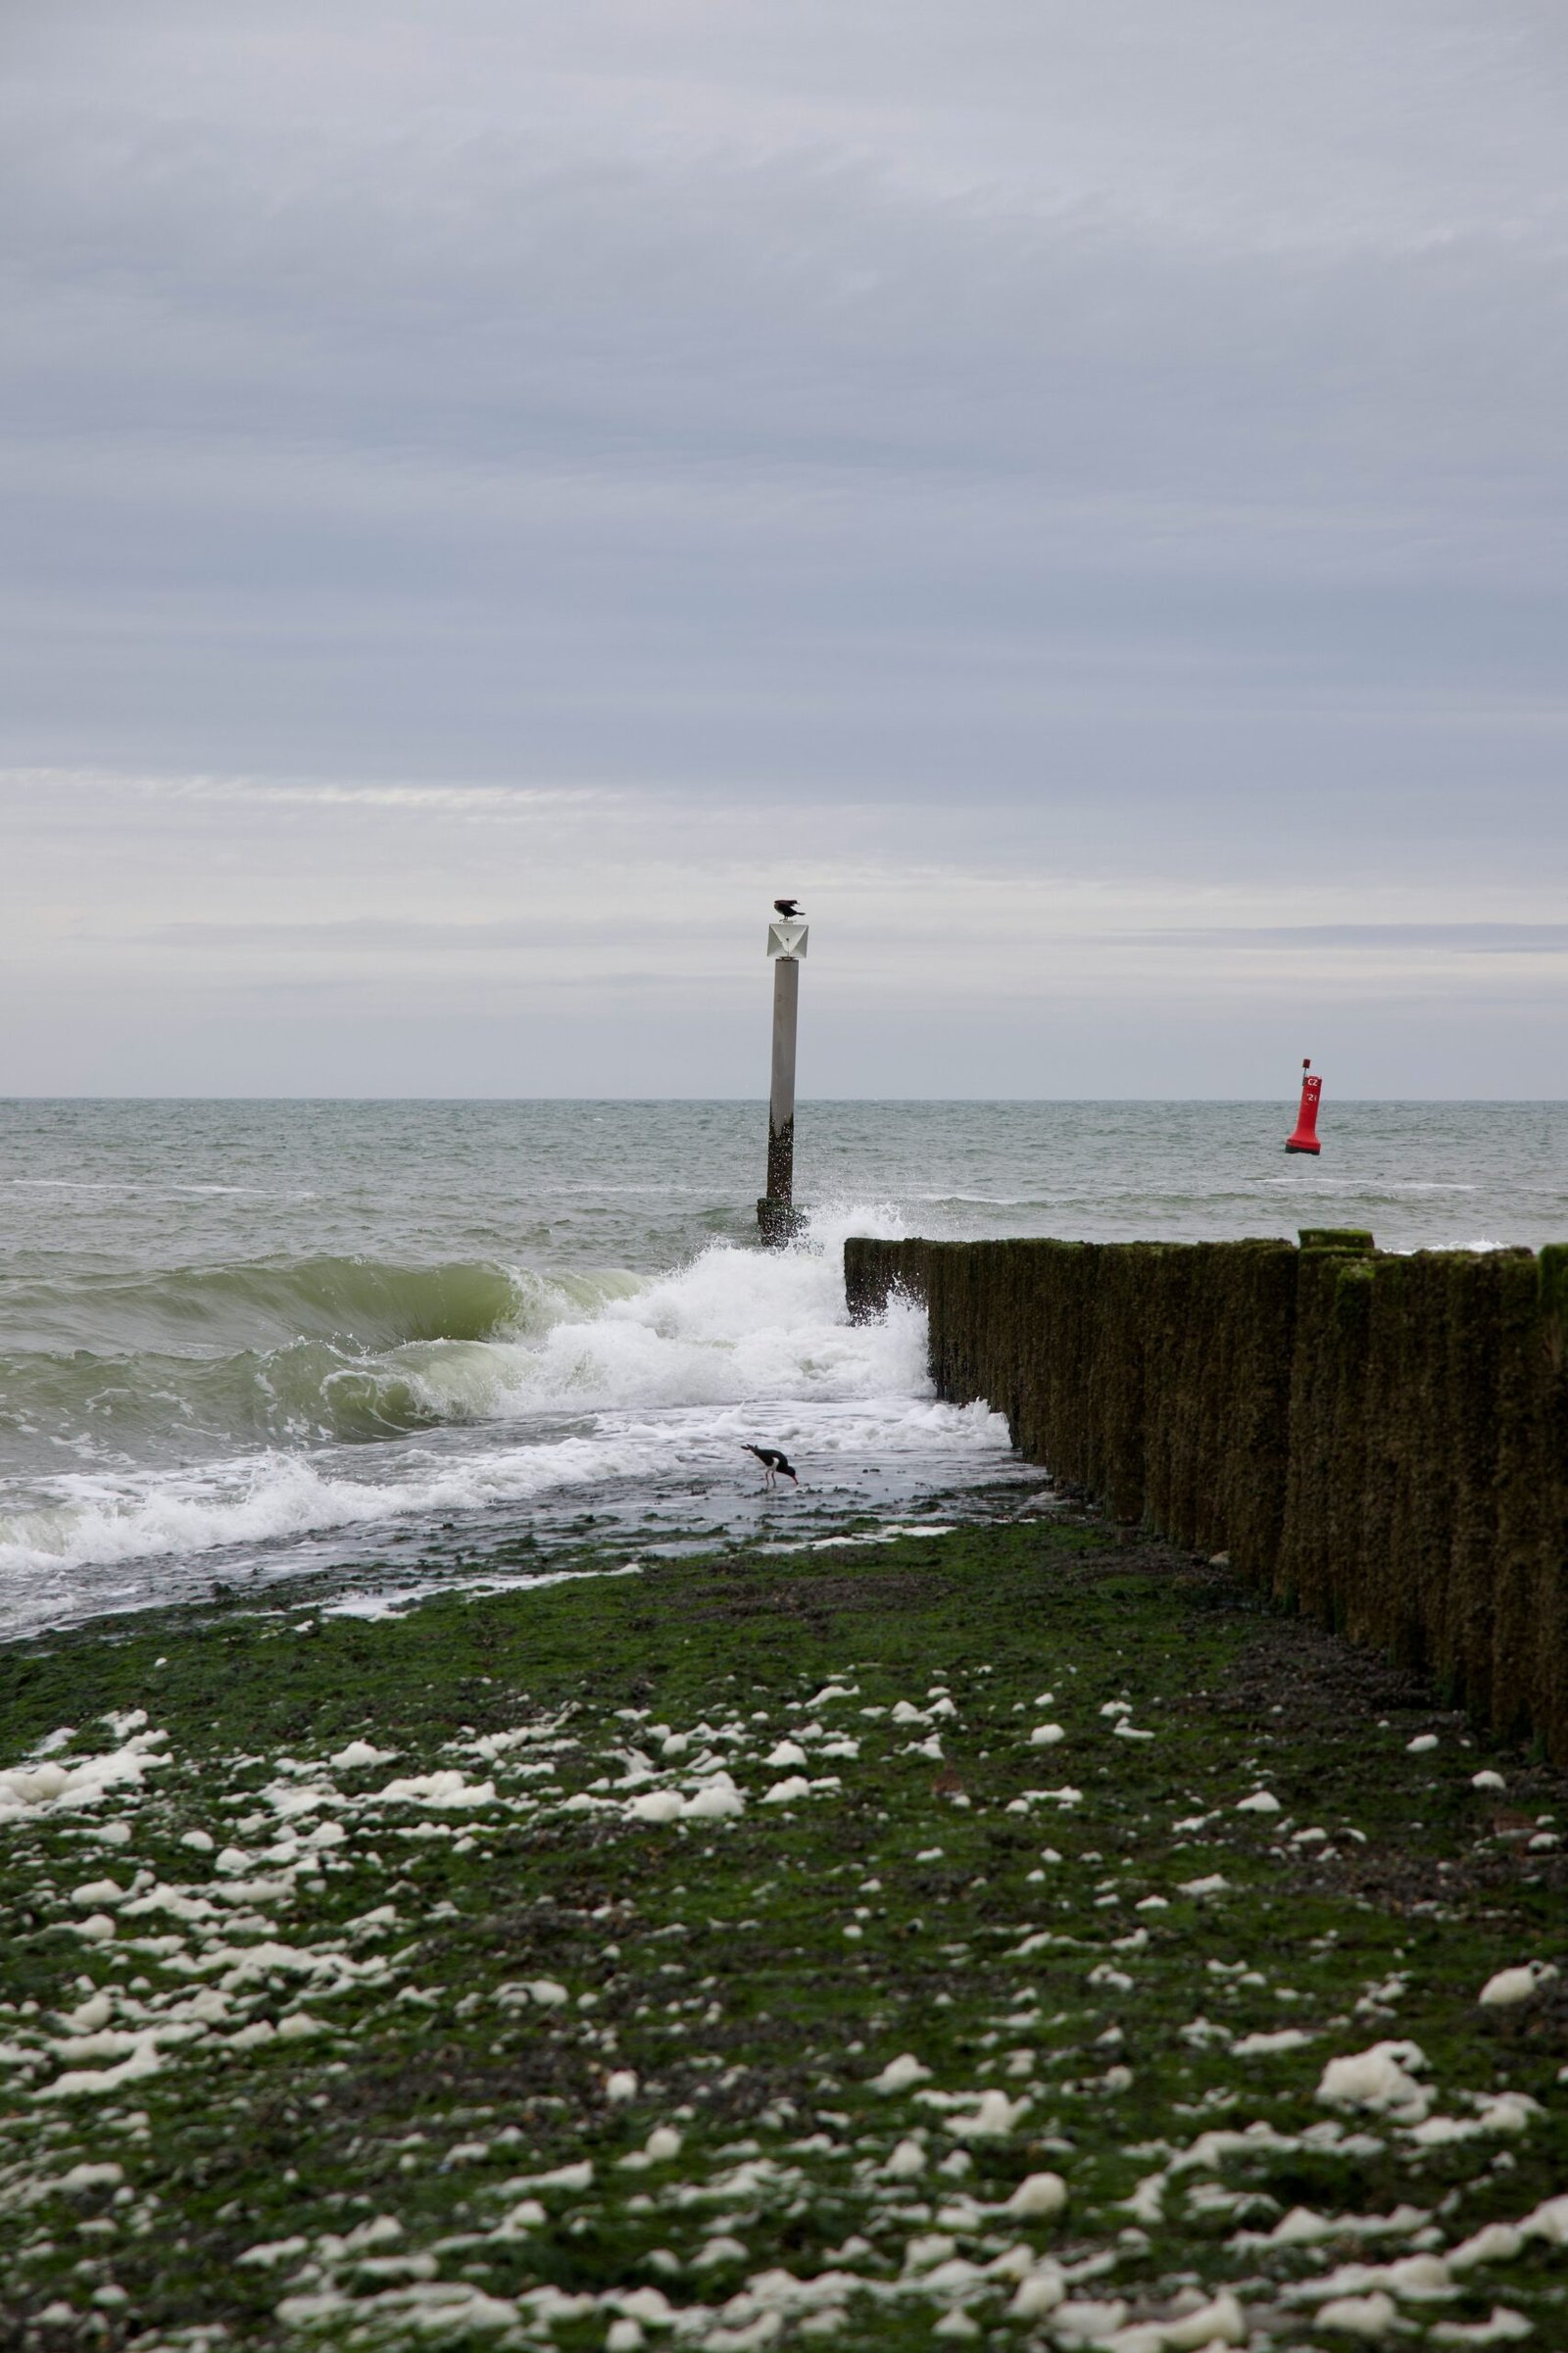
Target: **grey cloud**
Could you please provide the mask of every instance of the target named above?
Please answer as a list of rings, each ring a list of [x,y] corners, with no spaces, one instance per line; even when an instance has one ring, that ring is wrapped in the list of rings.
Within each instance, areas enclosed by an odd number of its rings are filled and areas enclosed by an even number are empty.
[[[224,923],[182,922],[116,936],[207,955],[244,952],[258,947],[287,950],[305,949],[354,954],[374,951],[409,953],[479,952],[532,947],[562,934],[564,928],[540,917],[516,920],[464,923],[365,918],[308,923],[228,922]]]
[[[1568,951],[1568,923],[1472,922],[1429,923],[1409,922],[1237,926],[1172,931],[1150,930],[1121,936],[1150,944],[1191,947],[1282,948],[1305,947],[1400,950],[1435,949],[1464,955],[1560,954]]]
[[[1134,943],[1153,949],[1363,949],[1400,951],[1431,949],[1470,956],[1568,954],[1568,923],[1492,922],[1389,922],[1214,926],[1115,932],[1076,931],[1070,935],[1078,948]],[[113,936],[204,953],[240,951],[258,947],[354,952],[382,949],[403,952],[485,951],[534,946],[549,938],[569,936],[570,927],[532,915],[516,920],[462,923],[366,918],[313,922],[179,922]]]
[[[1567,60],[1555,4],[1259,11],[1248,1],[975,0],[974,6],[502,0],[304,6],[74,0],[12,15],[1,115],[0,762],[318,780],[322,791],[456,781],[602,787],[804,841],[824,802],[880,811],[893,895],[911,810],[953,809],[960,863],[1005,862],[1015,836],[1054,871],[1255,884],[1261,901],[1303,869],[1408,887],[1529,889],[1568,865],[1563,285],[1568,205],[1560,143]],[[184,931],[182,956],[325,944],[277,877],[265,914]],[[435,852],[425,947],[471,945],[455,859]],[[1322,945],[1512,953],[1415,925],[1388,944],[1351,925]],[[391,913],[354,899],[348,939],[410,938]],[[165,820],[118,809],[133,865]],[[236,805],[227,852],[204,831],[197,860],[236,857],[254,816]],[[1214,940],[1296,939],[1263,921]],[[381,890],[341,851],[347,892]]]

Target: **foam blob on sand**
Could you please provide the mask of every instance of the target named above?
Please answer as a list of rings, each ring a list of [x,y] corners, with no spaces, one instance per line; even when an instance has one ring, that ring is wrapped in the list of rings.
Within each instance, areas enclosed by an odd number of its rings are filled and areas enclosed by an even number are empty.
[[[1415,2071],[1425,2070],[1426,2057],[1417,2044],[1407,2040],[1384,2040],[1362,2052],[1330,2061],[1325,2068],[1315,2095],[1320,2103],[1385,2115],[1397,2122],[1417,2123],[1425,2119],[1432,2103],[1429,2090],[1415,2080]]]
[[[906,2052],[887,2063],[877,2076],[871,2080],[870,2088],[880,2093],[891,2094],[906,2090],[918,2083],[930,2081],[932,2071],[921,2063],[914,2054]]]
[[[1482,1988],[1478,1996],[1480,2004],[1490,2007],[1510,2007],[1530,1999],[1543,1987],[1558,1978],[1559,1972],[1555,1965],[1531,1959],[1528,1963],[1505,1969],[1494,1975]]]
[[[1054,2172],[1044,2171],[1028,2175],[1017,2184],[1005,2202],[1005,2211],[1016,2218],[1042,2220],[1053,2218],[1064,2209],[1067,2198],[1067,2188],[1062,2177]]]

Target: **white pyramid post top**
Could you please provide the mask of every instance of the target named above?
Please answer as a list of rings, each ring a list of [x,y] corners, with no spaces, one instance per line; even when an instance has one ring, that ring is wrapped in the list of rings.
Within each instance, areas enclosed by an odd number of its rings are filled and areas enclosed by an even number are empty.
[[[808,929],[807,921],[796,919],[775,919],[769,923],[766,954],[769,959],[783,957],[796,959],[806,956]]]

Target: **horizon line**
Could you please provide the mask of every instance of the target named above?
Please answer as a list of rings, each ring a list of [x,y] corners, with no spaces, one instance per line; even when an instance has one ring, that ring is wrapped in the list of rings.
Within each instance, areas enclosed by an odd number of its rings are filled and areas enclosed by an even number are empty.
[[[171,1093],[90,1094],[0,1093],[0,1104],[120,1104],[124,1103],[216,1104],[460,1104],[504,1106],[533,1103],[569,1104],[728,1105],[766,1109],[766,1095],[604,1095],[274,1094],[176,1094]],[[1288,1105],[1296,1100],[1295,1088],[1288,1094],[1253,1096],[1212,1094],[1080,1096],[926,1095],[912,1096],[848,1095],[800,1096],[798,1105],[884,1105],[957,1104],[1098,1106],[1132,1104],[1250,1106]],[[1568,1097],[1447,1095],[1334,1095],[1328,1099],[1332,1106],[1394,1107],[1436,1105],[1548,1108],[1568,1107]]]

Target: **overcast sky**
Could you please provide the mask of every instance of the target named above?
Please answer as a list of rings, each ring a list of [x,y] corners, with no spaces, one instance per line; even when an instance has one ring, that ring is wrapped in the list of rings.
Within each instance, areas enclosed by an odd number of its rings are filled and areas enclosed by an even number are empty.
[[[765,1085],[768,902],[794,892],[812,920],[801,1024],[804,1094],[1288,1095],[1307,1052],[1342,1095],[1568,1095],[1568,15],[1559,1],[1306,0],[11,0],[0,23],[0,1093],[760,1094]]]

